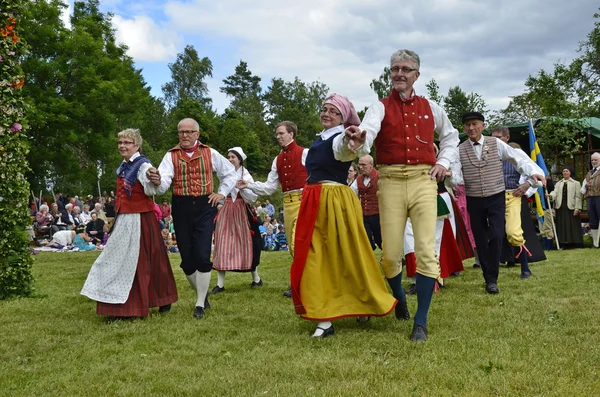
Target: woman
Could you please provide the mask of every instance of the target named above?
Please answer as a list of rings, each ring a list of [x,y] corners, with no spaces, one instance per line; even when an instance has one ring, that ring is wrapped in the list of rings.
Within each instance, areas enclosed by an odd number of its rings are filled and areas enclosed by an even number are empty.
[[[44,204],[40,206],[40,211],[36,213],[35,218],[37,225],[37,229],[44,234],[48,233],[54,219],[54,217],[49,213],[49,209],[47,205]]]
[[[309,178],[305,187],[298,218],[295,244],[296,249],[291,271],[292,291],[296,312],[306,319],[319,322],[312,337],[325,337],[335,334],[331,320],[347,317],[357,317],[364,321],[370,316],[385,316],[393,310],[397,302],[387,291],[385,284],[364,227],[360,202],[347,183],[348,169],[355,155],[348,150],[344,135],[344,125],[358,125],[360,121],[351,102],[344,96],[334,94],[325,99],[320,115],[323,131],[310,148],[306,160],[306,168]]]
[[[169,312],[172,303],[177,301],[177,289],[158,224],[154,215],[152,195],[156,193],[156,189],[152,183],[145,178],[146,172],[151,166],[150,161],[139,152],[142,145],[142,139],[138,129],[125,129],[118,134],[118,150],[124,160],[117,171],[117,195],[115,209],[117,216],[111,236],[102,253],[93,264],[81,294],[97,301],[97,314],[118,317],[147,317],[151,307],[160,307],[159,312]]]
[[[347,181],[347,185],[350,186],[352,185],[356,178],[358,173],[358,167],[356,163],[354,162],[352,162],[348,171]]]
[[[217,286],[209,293],[214,294],[225,291],[224,284],[226,271],[251,272],[253,281],[249,288],[263,287],[263,283],[256,269],[260,262],[261,240],[258,218],[254,212],[252,205],[258,196],[249,189],[238,190],[235,186],[226,199],[217,216],[215,227],[215,242],[213,262],[213,267],[218,273]],[[227,158],[235,168],[238,180],[243,180],[249,183],[253,183],[253,178],[243,166],[246,156],[241,147],[235,147],[228,150]]]
[[[555,202],[556,212],[556,227],[559,244],[564,248],[583,247],[583,238],[580,218],[579,213],[582,207],[581,186],[580,182],[573,179],[574,175],[574,170],[569,166],[565,166],[562,171],[563,179],[556,183],[554,190],[549,195],[550,199]]]

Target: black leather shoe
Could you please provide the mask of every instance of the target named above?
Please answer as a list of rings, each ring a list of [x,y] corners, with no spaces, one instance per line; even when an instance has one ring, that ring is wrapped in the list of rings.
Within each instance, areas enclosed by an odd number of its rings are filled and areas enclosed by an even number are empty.
[[[195,318],[200,319],[204,317],[205,313],[204,308],[200,306],[196,306],[193,314]]]
[[[532,273],[530,271],[526,271],[526,272],[521,273],[520,278],[523,279],[527,279],[532,276]]]
[[[498,294],[499,292],[499,290],[496,283],[487,283],[486,286],[486,292],[489,294]]]
[[[171,304],[167,304],[169,305],[160,306],[159,309],[159,313],[168,313],[171,309]]]
[[[403,303],[401,300],[398,300],[398,303],[396,304],[395,311],[396,318],[399,320],[410,320],[410,315],[409,311],[407,307],[406,298]]]
[[[481,265],[477,263],[474,263],[472,267],[475,268],[481,268]]]
[[[334,335],[335,331],[333,325],[326,329],[320,328],[322,327],[317,327],[317,329],[319,329],[323,330],[323,333],[319,336],[315,336],[313,335],[314,338],[323,338]]]
[[[507,268],[511,268],[515,267],[515,262],[507,262],[506,265]]]
[[[410,336],[410,340],[416,342],[422,342],[427,340],[427,334],[428,336],[427,328],[424,326],[419,324],[415,324],[413,327],[412,332]]]
[[[211,307],[211,306],[208,299],[208,293],[205,298],[204,305],[204,309],[210,309]]]
[[[213,295],[214,294],[220,293],[225,291],[225,288],[223,287],[216,286],[211,290],[209,294]]]
[[[288,290],[283,293],[283,296],[290,298],[292,297],[292,294],[291,285]]]
[[[416,290],[416,284],[410,284],[410,286],[406,294],[411,295],[415,295],[417,291]]]
[[[250,288],[262,287],[263,286],[263,282],[261,278],[258,283],[253,281],[250,286]]]

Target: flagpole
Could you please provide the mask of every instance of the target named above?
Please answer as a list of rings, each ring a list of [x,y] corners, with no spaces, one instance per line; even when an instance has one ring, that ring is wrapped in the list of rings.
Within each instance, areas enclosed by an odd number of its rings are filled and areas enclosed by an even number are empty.
[[[547,186],[544,186],[545,197],[546,199],[549,210],[550,218],[552,224],[552,228],[558,250],[560,250],[560,247],[558,238],[556,230],[556,226],[554,221],[553,212],[553,207],[548,196]]]

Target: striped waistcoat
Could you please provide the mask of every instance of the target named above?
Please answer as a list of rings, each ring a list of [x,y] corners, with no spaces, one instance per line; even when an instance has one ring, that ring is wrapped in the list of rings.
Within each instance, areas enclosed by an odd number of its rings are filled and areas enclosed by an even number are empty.
[[[466,196],[473,197],[488,197],[499,193],[505,190],[503,171],[503,164],[498,155],[497,138],[485,136],[483,144],[481,160],[477,159],[475,151],[469,140],[466,141],[459,145],[459,151],[465,185]]]

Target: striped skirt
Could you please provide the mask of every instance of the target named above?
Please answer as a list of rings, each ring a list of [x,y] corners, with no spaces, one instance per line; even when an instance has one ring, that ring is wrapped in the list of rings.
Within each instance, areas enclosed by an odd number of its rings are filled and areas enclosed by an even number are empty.
[[[234,201],[228,196],[223,206],[219,211],[216,219],[215,232],[215,241],[213,261],[213,268],[222,271],[254,271],[253,264],[252,237],[246,207],[244,200],[239,197]]]
[[[171,266],[166,251],[165,245],[159,229],[159,225],[153,212],[140,213],[141,230],[139,254],[136,271],[133,282],[127,301],[122,304],[114,304],[97,302],[97,315],[124,317],[145,317],[149,315],[149,308],[158,307],[176,302],[178,298],[177,290]],[[118,220],[115,228],[119,227]]]

